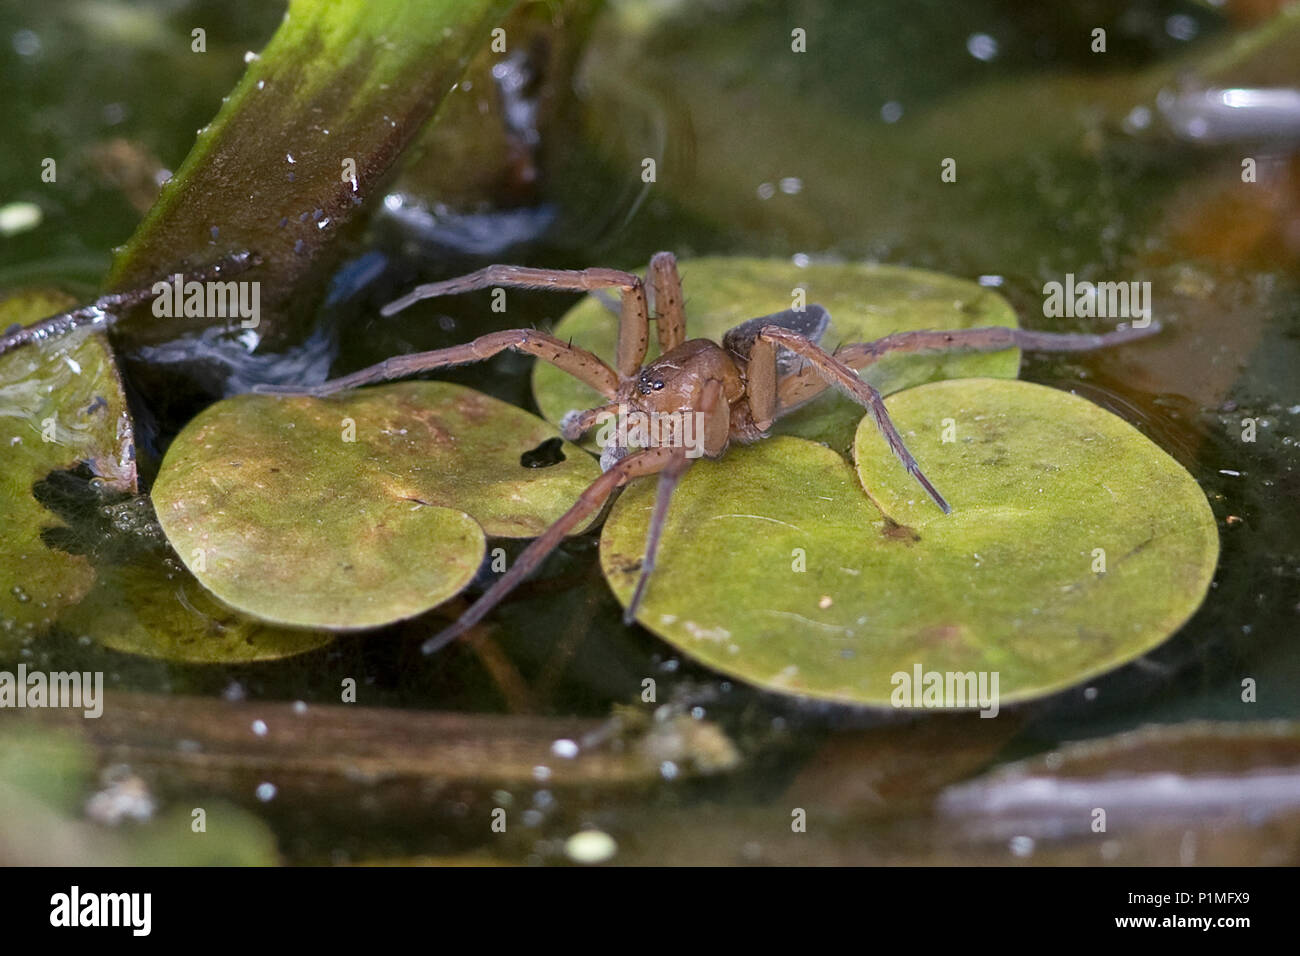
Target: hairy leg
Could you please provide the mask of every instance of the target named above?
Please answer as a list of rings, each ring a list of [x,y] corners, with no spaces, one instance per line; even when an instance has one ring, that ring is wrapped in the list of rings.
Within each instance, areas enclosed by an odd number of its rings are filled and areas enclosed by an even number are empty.
[[[634,593],[623,615],[624,623],[631,624],[635,621],[636,612],[642,599],[655,566],[657,553],[672,495],[681,479],[694,461],[684,443],[686,438],[682,435],[679,443],[671,449],[677,454],[659,473],[655,502],[646,539],[645,553]],[[707,454],[720,454],[725,447],[729,433],[730,413],[723,399],[723,384],[716,380],[706,382],[702,395],[699,411],[703,421],[702,433],[694,436]]]
[[[572,410],[563,417],[560,423],[561,434],[567,441],[577,441],[605,417],[617,415],[619,406],[617,402],[585,410]]]
[[[528,328],[491,333],[464,344],[442,349],[394,357],[359,371],[310,387],[258,385],[253,391],[265,394],[300,394],[321,396],[375,382],[400,378],[428,370],[484,360],[508,349],[530,354],[549,362],[610,398],[615,398],[618,386],[618,377],[611,368],[592,353],[562,341],[546,333]]]
[[[686,322],[684,308],[684,295],[675,257],[671,252],[658,252],[650,260],[648,279],[654,288],[657,335],[661,354],[665,354],[686,339]]]
[[[425,655],[434,653],[462,635],[475,625],[552,552],[572,529],[603,506],[614,492],[633,478],[658,472],[673,461],[676,449],[660,447],[631,454],[618,462],[600,476],[584,491],[575,504],[540,536],[532,541],[513,564],[457,621],[421,645]]]
[[[615,365],[623,379],[629,378],[640,369],[648,344],[648,308],[643,280],[634,274],[615,269],[595,268],[580,270],[545,269],[508,265],[491,265],[466,275],[419,286],[380,309],[383,316],[390,316],[423,299],[495,287],[504,287],[581,292],[618,288],[622,299],[617,353]]]
[[[873,386],[859,378],[857,372],[802,335],[780,327],[766,327],[760,334],[760,338],[792,351],[808,361],[828,383],[840,388],[870,411],[879,429],[898,459],[945,513],[950,513],[951,508],[922,472],[891,421],[881,395]]]
[[[923,330],[899,332],[871,342],[845,345],[836,350],[835,357],[849,367],[860,370],[870,366],[887,354],[898,352],[997,351],[1015,347],[1031,351],[1089,351],[1124,344],[1157,334],[1162,326],[1153,320],[1148,326],[1141,328],[1123,327],[1107,333],[1055,333],[998,326],[959,330]],[[789,411],[819,394],[830,386],[811,366],[782,379],[779,385],[779,414]]]
[[[671,496],[693,460],[686,456],[683,449],[672,449],[677,453],[659,473],[656,491],[656,497],[645,545],[645,553],[634,593],[623,615],[624,624],[635,623],[636,613],[654,568],[659,544],[668,511]]]

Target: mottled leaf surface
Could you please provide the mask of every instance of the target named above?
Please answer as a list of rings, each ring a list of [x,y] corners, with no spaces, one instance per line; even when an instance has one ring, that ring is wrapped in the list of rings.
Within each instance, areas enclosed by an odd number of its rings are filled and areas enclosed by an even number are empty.
[[[3,519],[6,544],[0,554],[0,650],[7,651],[46,627],[63,607],[75,602],[91,588],[96,575],[88,559],[50,547],[41,533],[64,522],[33,496],[33,487],[51,473],[85,464],[94,475],[95,485],[107,491],[133,491],[136,485],[133,431],[116,365],[106,339],[87,328],[62,337],[29,345],[0,356],[0,509]],[[33,292],[0,300],[0,331],[15,323],[26,325],[70,306],[69,298],[55,293]]]

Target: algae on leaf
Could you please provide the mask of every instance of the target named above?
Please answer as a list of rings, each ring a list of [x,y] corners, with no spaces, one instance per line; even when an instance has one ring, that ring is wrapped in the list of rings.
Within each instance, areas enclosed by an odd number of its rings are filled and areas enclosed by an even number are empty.
[[[117,368],[106,338],[86,327],[67,335],[37,342],[0,357],[0,510],[5,522],[6,546],[0,553],[0,652],[5,655],[52,623],[60,609],[78,601],[94,584],[95,572],[87,556],[61,551],[46,542],[46,532],[63,522],[34,496],[33,488],[53,472],[85,466],[93,474],[92,485],[105,491],[130,492],[136,489],[134,434]],[[25,325],[68,307],[70,299],[57,293],[31,292],[0,299],[0,330],[15,323]]]

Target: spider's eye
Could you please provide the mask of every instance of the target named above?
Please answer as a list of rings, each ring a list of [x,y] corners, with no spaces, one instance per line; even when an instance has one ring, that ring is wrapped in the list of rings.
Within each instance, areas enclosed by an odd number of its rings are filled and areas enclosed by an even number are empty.
[[[664,380],[658,379],[652,380],[646,375],[642,375],[638,383],[638,390],[644,395],[648,395],[652,391],[657,391],[662,390],[665,386]]]

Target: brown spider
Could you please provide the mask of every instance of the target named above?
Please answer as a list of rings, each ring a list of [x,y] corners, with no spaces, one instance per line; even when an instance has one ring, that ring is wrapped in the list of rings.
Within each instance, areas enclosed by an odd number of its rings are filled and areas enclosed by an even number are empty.
[[[705,457],[720,458],[732,441],[747,443],[762,439],[776,419],[834,385],[868,409],[896,456],[946,514],[951,508],[919,468],[890,419],[879,391],[856,374],[888,353],[954,350],[994,351],[1015,347],[1033,350],[1084,351],[1135,340],[1159,331],[1156,321],[1143,328],[1123,327],[1105,334],[1049,333],[1003,327],[898,332],[872,342],[843,345],[830,354],[817,344],[830,323],[827,311],[817,304],[748,320],[725,333],[721,344],[705,339],[686,339],[682,288],[674,255],[663,251],[652,257],[646,281],[632,273],[611,269],[557,270],[495,264],[461,277],[423,285],[381,309],[389,316],[424,298],[496,287],[592,292],[613,288],[620,291],[621,307],[614,368],[588,351],[532,328],[493,332],[458,346],[396,357],[314,387],[258,386],[257,392],[319,395],[434,369],[483,360],[508,348],[534,355],[572,375],[607,397],[609,404],[565,416],[561,428],[566,439],[577,440],[604,418],[624,408],[675,423],[691,416],[702,423],[700,442]],[[475,625],[580,523],[605,505],[615,491],[634,478],[658,473],[659,481],[638,582],[623,619],[631,624],[652,570],[672,493],[694,458],[672,426],[651,445],[631,453],[627,447],[608,447],[602,457],[602,473],[565,514],[526,547],[514,564],[457,621],[421,645],[426,654],[437,651]],[[651,320],[645,282],[653,288],[660,357],[644,366]]]

